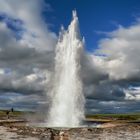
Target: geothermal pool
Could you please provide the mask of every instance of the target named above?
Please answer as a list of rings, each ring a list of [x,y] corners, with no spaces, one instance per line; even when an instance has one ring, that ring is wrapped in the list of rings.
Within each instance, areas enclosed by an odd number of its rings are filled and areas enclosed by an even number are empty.
[[[71,126],[64,127],[54,126],[50,125],[45,122],[44,123],[42,122],[31,123],[27,124],[30,126],[37,127],[46,127],[47,126],[49,128],[55,128],[59,130],[60,129],[64,129],[79,128],[86,128],[84,127],[96,128],[101,127],[99,126],[103,124],[103,122],[91,121],[84,121],[80,124],[78,125],[80,126],[76,126],[70,127]]]

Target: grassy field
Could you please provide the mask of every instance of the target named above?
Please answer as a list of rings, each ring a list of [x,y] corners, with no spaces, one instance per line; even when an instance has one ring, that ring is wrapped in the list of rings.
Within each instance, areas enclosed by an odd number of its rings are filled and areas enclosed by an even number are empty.
[[[87,115],[86,116],[87,119],[103,119],[118,120],[135,120],[140,121],[140,113],[131,113],[127,114],[101,114]]]
[[[126,120],[130,121],[128,120],[132,121],[130,120],[136,121],[140,121],[140,113],[130,113],[128,114],[94,114],[86,115],[86,119],[98,119],[96,120],[100,119],[113,120]],[[28,112],[24,111],[26,112],[22,111],[13,111],[15,112],[11,112],[10,111],[9,116],[16,118],[17,117],[22,117],[27,114],[33,114],[36,112],[30,112],[26,111]],[[3,118],[7,116],[6,114],[6,110],[0,110],[0,118]]]
[[[31,112],[17,111],[13,111],[15,112],[10,112],[9,114],[9,118],[14,118],[12,119],[16,118],[14,119],[19,118],[24,118],[24,115],[28,114]],[[0,110],[0,119],[3,119],[1,120],[6,119],[7,119],[7,113],[5,113],[9,110]]]
[[[19,111],[13,111],[15,112],[10,112],[10,114],[16,115],[19,116],[17,115],[22,115],[24,113]],[[0,110],[0,116],[5,116],[7,111],[5,110]]]

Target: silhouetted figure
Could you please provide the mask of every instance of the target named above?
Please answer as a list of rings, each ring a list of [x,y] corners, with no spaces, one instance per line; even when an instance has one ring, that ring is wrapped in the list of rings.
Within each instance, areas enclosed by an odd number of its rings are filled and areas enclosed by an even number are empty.
[[[11,108],[11,112],[13,113],[14,112],[14,108]]]
[[[8,118],[9,120],[9,115],[10,111],[6,111],[7,120]]]

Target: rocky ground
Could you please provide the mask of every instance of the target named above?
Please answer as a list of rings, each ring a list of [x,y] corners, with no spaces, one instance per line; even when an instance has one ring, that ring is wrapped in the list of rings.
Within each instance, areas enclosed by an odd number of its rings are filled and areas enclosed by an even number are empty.
[[[79,128],[64,129],[62,128],[54,128],[36,127],[28,126],[28,124],[29,123],[20,121],[14,120],[10,120],[6,121],[0,121],[0,140],[140,140],[140,123],[124,123],[118,122],[120,123],[112,122],[107,122],[100,125],[96,128],[85,128],[87,127]]]
[[[0,126],[0,140],[38,140],[38,138],[29,136],[27,135],[18,135],[17,132],[11,132],[11,130],[10,129],[6,127]]]

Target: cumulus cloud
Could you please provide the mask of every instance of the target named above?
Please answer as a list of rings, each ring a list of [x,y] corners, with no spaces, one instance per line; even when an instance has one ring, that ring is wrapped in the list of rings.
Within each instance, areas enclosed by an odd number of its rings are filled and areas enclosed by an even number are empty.
[[[99,79],[95,82],[93,81],[89,84],[86,86],[87,96],[93,106],[93,108],[98,109],[98,111],[103,112],[106,110],[106,112],[112,112],[116,110],[116,111],[121,112],[131,112],[139,111],[140,92],[139,88],[140,86],[140,54],[140,45],[139,47],[140,41],[140,23],[138,22],[126,28],[122,26],[118,26],[120,27],[114,31],[107,33],[106,32],[107,37],[100,40],[99,42],[99,46],[98,48],[91,57],[93,64],[92,66],[94,66],[92,74],[93,74],[93,78],[94,80],[94,75],[97,76],[96,72],[96,68],[99,74],[100,71],[100,76],[106,75],[107,76],[103,79]],[[92,111],[92,108],[88,110]],[[88,105],[88,100],[87,102],[87,107]],[[96,84],[97,82],[98,80],[98,84]]]
[[[35,0],[24,0],[26,1],[18,0],[12,0],[14,1],[6,0],[1,0],[0,11],[0,99],[6,99],[2,97],[7,97],[7,102],[1,106],[12,106],[17,105],[17,107],[22,106],[26,103],[26,108],[31,108],[31,103],[28,98],[28,97],[32,99],[32,106],[39,102],[43,102],[41,97],[43,96],[44,91],[46,84],[49,79],[50,73],[53,67],[54,49],[56,42],[57,38],[56,34],[50,31],[47,23],[43,21],[42,14],[42,10],[44,6],[50,10],[50,6],[45,4],[42,0],[41,1]],[[12,98],[8,98],[11,92]],[[22,103],[20,99],[20,98],[22,96]],[[12,100],[12,102],[8,102]]]
[[[100,40],[99,45],[100,48],[99,48],[98,52],[107,56],[105,62],[104,66],[105,66],[107,71],[108,71],[110,79],[117,79],[115,80],[124,79],[134,79],[140,78],[139,76],[140,74],[140,56],[139,58],[140,50],[140,45],[139,47],[140,41],[140,23],[135,24],[127,28],[120,26],[119,29],[116,30],[110,33],[108,33],[109,37],[104,39]]]
[[[134,87],[132,88],[126,89],[125,92],[126,94],[125,99],[128,100],[139,101],[140,99],[140,87]]]
[[[0,11],[2,13],[6,14],[14,19],[18,19],[22,21],[23,23],[23,27],[24,27],[26,31],[24,35],[23,33],[22,40],[22,42],[31,47],[34,48],[46,50],[52,49],[55,45],[56,41],[56,35],[48,29],[48,25],[42,20],[42,12],[43,6],[48,7],[46,3],[43,2],[43,0],[39,1],[40,0],[23,0],[25,1],[17,0],[12,1],[8,0],[1,0]],[[36,38],[38,39],[35,39]]]

